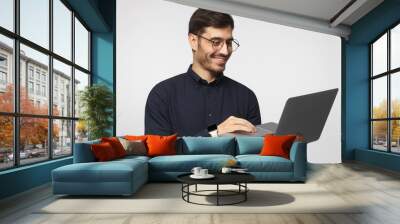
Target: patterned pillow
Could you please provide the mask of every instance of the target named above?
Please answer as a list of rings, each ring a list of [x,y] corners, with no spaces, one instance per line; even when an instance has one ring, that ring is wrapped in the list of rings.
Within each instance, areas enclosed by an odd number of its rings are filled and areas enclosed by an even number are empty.
[[[145,144],[142,140],[128,140],[124,138],[119,138],[120,141],[122,145],[125,150],[127,155],[135,155],[146,156],[147,154],[147,150]]]

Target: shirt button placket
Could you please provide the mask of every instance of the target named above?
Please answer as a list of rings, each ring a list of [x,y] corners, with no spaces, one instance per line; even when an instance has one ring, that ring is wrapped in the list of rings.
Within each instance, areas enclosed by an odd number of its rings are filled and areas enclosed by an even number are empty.
[[[209,85],[207,85],[206,88],[206,97],[207,113],[207,120],[209,125],[212,120],[212,108],[210,104],[213,101],[209,98],[211,98],[211,90]]]

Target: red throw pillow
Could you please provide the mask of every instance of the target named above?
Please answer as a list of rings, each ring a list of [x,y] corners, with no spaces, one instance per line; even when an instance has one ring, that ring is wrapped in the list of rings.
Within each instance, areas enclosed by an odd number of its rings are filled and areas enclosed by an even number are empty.
[[[103,137],[101,140],[101,142],[106,142],[110,143],[110,144],[115,152],[115,153],[118,158],[125,157],[126,155],[126,151],[123,146],[120,142],[118,138],[116,137]]]
[[[170,155],[175,155],[176,153],[176,144],[177,134],[173,134],[175,135],[166,136],[152,135],[147,135],[147,141],[146,139],[148,150],[148,156],[155,157],[153,156]]]
[[[97,144],[93,144],[91,145],[91,149],[97,161],[107,161],[112,160],[117,158],[117,157],[113,148],[110,143],[106,142],[104,142]]]
[[[269,134],[264,136],[264,142],[263,147],[261,150],[260,155],[265,156],[278,156],[283,157],[287,159],[290,159],[290,149],[293,143],[296,138],[296,135],[273,135]]]

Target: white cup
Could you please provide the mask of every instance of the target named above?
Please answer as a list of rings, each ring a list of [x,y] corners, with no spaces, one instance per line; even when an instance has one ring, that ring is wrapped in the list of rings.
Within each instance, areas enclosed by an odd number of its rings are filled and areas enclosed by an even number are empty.
[[[199,176],[200,175],[201,175],[200,171],[202,170],[202,167],[196,167],[192,168],[191,172],[195,175]]]
[[[200,172],[200,176],[207,176],[208,174],[208,169],[201,169]]]
[[[221,172],[224,173],[229,173],[233,170],[231,168],[227,167],[222,167],[222,168]]]

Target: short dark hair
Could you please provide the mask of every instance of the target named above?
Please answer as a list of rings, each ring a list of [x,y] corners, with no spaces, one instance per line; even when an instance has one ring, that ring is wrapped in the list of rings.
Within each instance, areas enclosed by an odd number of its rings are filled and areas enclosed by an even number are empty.
[[[225,13],[217,12],[199,8],[192,15],[189,22],[189,33],[196,34],[201,34],[205,32],[205,27],[224,28],[230,26],[233,30],[234,28],[234,23],[233,19],[231,15]]]

